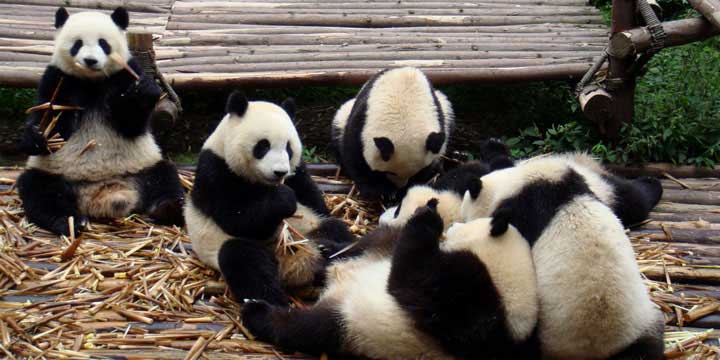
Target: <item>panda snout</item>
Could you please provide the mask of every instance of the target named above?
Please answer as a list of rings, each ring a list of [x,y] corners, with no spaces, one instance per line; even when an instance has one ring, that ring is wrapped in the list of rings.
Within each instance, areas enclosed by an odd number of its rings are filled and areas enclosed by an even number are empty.
[[[285,177],[286,174],[287,176],[288,171],[280,170],[274,170],[273,172],[275,176],[279,179],[281,179]]]
[[[90,57],[87,57],[83,59],[83,60],[87,67],[94,67],[98,62],[98,60],[94,58]]]

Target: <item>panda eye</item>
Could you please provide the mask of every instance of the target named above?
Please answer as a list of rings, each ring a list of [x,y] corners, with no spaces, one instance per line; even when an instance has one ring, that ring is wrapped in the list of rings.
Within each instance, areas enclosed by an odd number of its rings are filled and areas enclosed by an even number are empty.
[[[76,40],[70,50],[70,52],[71,56],[75,56],[83,45],[83,41],[79,39],[77,40]]]
[[[287,142],[286,149],[289,158],[292,159],[293,155],[293,152],[291,147],[290,142]]]
[[[398,205],[394,215],[394,218],[397,218],[399,216],[401,209],[402,203],[398,204]]]
[[[112,49],[112,48],[108,42],[104,39],[100,38],[98,42],[99,45],[102,49],[105,54],[108,55],[111,53]]]
[[[254,147],[253,150],[253,154],[256,159],[261,159],[266,155],[270,148],[270,143],[267,139],[263,139],[259,141],[258,141]]]

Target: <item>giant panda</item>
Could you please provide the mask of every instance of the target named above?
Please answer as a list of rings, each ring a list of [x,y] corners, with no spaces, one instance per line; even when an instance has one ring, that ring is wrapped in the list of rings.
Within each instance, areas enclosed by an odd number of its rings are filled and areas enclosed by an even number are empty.
[[[573,165],[563,157],[547,156],[520,163],[513,167],[489,173],[476,181],[464,195],[461,212],[465,222],[489,216],[493,218],[491,234],[502,234],[508,226],[513,225],[531,245],[536,274],[540,306],[538,326],[538,334],[544,357],[566,359],[663,359],[663,316],[651,300],[643,283],[631,244],[620,221],[609,207],[599,199],[582,173],[583,169]]]
[[[535,334],[538,307],[534,270],[528,243],[512,225],[496,237],[490,237],[491,219],[481,219],[451,226],[442,242],[443,220],[437,210],[437,199],[432,199],[426,206],[422,206],[400,231],[399,238],[392,255],[367,253],[332,265],[327,271],[328,283],[318,302],[310,308],[301,309],[274,306],[263,301],[247,300],[242,309],[243,325],[258,339],[276,344],[283,348],[313,354],[348,354],[380,359],[537,359],[539,352]]]
[[[89,218],[115,218],[124,217],[134,212],[148,213],[158,222],[164,224],[182,224],[183,191],[175,166],[162,158],[161,151],[150,132],[149,117],[162,92],[152,78],[144,75],[140,66],[131,56],[124,32],[130,20],[125,8],[118,8],[110,15],[97,12],[83,12],[70,15],[62,6],[55,14],[56,33],[52,58],[43,75],[38,88],[38,104],[48,103],[58,87],[54,105],[79,106],[79,110],[56,111],[46,116],[46,120],[54,116],[59,118],[49,137],[59,134],[67,143],[57,151],[51,152],[46,138],[39,127],[46,111],[38,111],[31,114],[19,143],[20,150],[28,154],[27,168],[18,179],[17,185],[28,220],[43,228],[58,234],[69,235],[68,218],[74,216],[76,229],[81,229]],[[142,77],[137,81],[117,60],[117,56]]]
[[[341,105],[332,122],[332,141],[343,170],[355,182],[361,195],[368,198],[389,198],[410,183],[419,183],[430,179],[438,170],[440,158],[445,152],[454,118],[451,104],[443,93],[434,89],[424,74],[417,68],[405,67],[383,70],[366,82],[356,97]]]
[[[331,217],[320,192],[301,160],[302,144],[290,117],[294,114],[294,105],[289,101],[284,102],[282,107],[268,102],[247,100],[241,92],[234,92],[229,96],[224,117],[204,144],[200,153],[195,183],[185,207],[185,218],[193,249],[201,261],[221,271],[236,298],[259,298],[274,304],[283,305],[289,303],[283,287],[294,287],[312,284],[317,274],[324,269],[326,255],[342,248],[354,239],[344,223]],[[274,255],[279,233],[284,226],[283,221],[311,240],[311,247],[285,256]]]

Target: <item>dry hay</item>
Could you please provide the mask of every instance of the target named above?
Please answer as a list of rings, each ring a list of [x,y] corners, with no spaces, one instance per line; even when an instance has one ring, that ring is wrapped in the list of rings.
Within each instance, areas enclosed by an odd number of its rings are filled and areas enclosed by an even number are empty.
[[[245,356],[252,354],[258,358],[287,357],[268,345],[252,340],[241,325],[238,305],[229,295],[218,273],[206,267],[193,256],[185,232],[175,227],[156,226],[137,216],[105,223],[93,222],[90,229],[77,239],[59,238],[26,222],[15,191],[0,191],[0,353],[10,358],[57,358],[80,359],[117,355],[133,358],[184,358]],[[712,294],[717,288],[674,284],[666,271],[665,281],[645,280],[652,299],[665,313],[667,326],[682,326],[718,311],[720,303]],[[375,226],[382,208],[377,204],[359,200],[352,189],[349,194],[330,194],[325,197],[332,214],[344,220],[356,235],[365,234]],[[718,338],[718,333],[711,330],[668,331],[665,336],[667,356],[673,358],[717,358],[720,350],[703,341]],[[633,242],[641,272],[658,267],[677,266],[693,267],[682,258],[687,255],[666,245],[634,237]],[[290,232],[279,251],[298,251],[303,241]],[[180,170],[181,182],[189,190],[194,180],[192,171]],[[315,178],[322,184],[347,185],[347,180],[334,178]],[[14,179],[0,178],[0,184],[11,185]]]

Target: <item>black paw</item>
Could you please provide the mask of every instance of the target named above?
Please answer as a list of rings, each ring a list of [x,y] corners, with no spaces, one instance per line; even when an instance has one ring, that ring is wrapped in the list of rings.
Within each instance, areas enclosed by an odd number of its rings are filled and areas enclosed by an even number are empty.
[[[434,236],[439,237],[442,233],[444,226],[443,220],[437,211],[438,199],[432,198],[427,202],[426,206],[418,208],[405,226],[414,228],[417,227],[423,228],[430,232]]]
[[[33,147],[37,150],[41,152],[47,152],[48,146],[47,140],[38,126],[32,126],[26,130],[27,136],[28,136]]]
[[[155,205],[151,207],[149,214],[155,221],[157,223],[161,225],[175,225],[182,226],[184,222],[183,212],[184,198],[176,198],[174,199],[166,199],[158,201]]]
[[[501,207],[495,211],[492,215],[490,235],[494,237],[500,236],[505,233],[508,229],[512,216],[512,209],[508,207]]]
[[[272,342],[274,337],[272,331],[272,321],[271,317],[273,309],[272,305],[262,300],[244,299],[241,312],[242,322],[246,329],[259,340],[268,342]]]
[[[62,235],[70,237],[69,217],[60,217],[53,222],[48,230],[58,235]],[[84,216],[74,216],[74,236],[76,237],[80,235],[80,232],[84,231],[89,223],[88,217]]]
[[[280,215],[284,218],[290,217],[292,215],[297,211],[297,198],[294,191],[289,187],[285,185],[279,185],[277,189],[276,198],[276,203],[271,205],[277,207],[281,211]]]
[[[663,192],[662,184],[657,178],[653,177],[644,176],[636,179],[637,182],[643,185],[644,190],[650,197],[651,203],[653,207],[658,203],[662,196]]]
[[[501,156],[510,157],[510,152],[508,148],[501,140],[494,138],[488,138],[490,139],[480,141],[478,148],[481,158],[487,161],[496,157]]]

